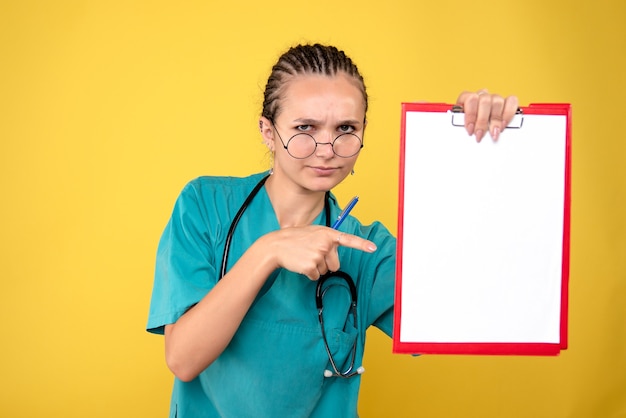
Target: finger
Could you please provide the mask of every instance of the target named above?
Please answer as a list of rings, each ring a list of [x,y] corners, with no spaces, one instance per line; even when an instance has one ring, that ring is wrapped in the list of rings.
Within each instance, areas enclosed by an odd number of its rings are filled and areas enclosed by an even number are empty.
[[[325,260],[322,260],[317,266],[317,270],[320,276],[326,273],[330,270]]]
[[[377,247],[373,242],[351,234],[343,233],[333,230],[331,230],[334,235],[336,244],[342,246],[357,249],[366,252],[370,253],[376,251]]]
[[[493,140],[496,142],[500,134],[505,127],[503,123],[504,98],[498,95],[492,95],[491,100],[491,113],[489,121],[489,128],[490,134]]]
[[[327,269],[327,271],[334,271],[332,272],[338,271],[340,267],[340,263],[339,259],[338,254],[335,247],[335,250],[328,254],[325,258],[325,265]]]
[[[489,126],[489,122],[491,113],[492,98],[491,94],[483,93],[481,95],[479,91],[478,98],[478,108],[477,110],[474,134],[477,142],[480,142],[488,130]]]
[[[465,124],[465,128],[467,132],[470,136],[474,134],[477,111],[478,111],[478,94],[466,91],[460,94],[455,104],[463,108]]]
[[[504,104],[503,115],[503,123],[504,127],[508,126],[512,120],[516,113],[519,107],[519,102],[517,96],[508,96],[505,100]]]
[[[489,93],[487,89],[481,89],[476,92],[464,91],[458,95],[456,102],[456,105],[463,107],[467,104],[467,100],[473,100],[478,96]]]
[[[320,272],[317,267],[313,267],[308,269],[302,270],[300,274],[306,276],[309,280],[314,281],[318,280],[321,276],[323,273]]]

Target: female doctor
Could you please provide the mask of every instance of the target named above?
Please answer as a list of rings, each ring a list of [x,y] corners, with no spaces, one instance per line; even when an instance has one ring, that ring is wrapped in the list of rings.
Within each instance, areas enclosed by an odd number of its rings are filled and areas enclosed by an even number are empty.
[[[382,224],[364,225],[349,215],[337,230],[330,226],[342,211],[330,191],[351,173],[363,145],[368,98],[362,76],[350,58],[333,46],[297,45],[283,54],[272,69],[265,89],[262,115],[259,122],[261,136],[274,157],[271,171],[243,178],[221,177],[201,177],[188,183],[179,196],[158,247],[155,279],[147,328],[151,332],[165,335],[166,363],[175,376],[170,417],[356,417],[366,329],[373,324],[391,337],[394,291],[396,240]],[[488,131],[495,141],[519,107],[516,98],[495,96],[483,90],[476,93],[463,92],[456,103],[464,107],[467,133],[480,141]]]

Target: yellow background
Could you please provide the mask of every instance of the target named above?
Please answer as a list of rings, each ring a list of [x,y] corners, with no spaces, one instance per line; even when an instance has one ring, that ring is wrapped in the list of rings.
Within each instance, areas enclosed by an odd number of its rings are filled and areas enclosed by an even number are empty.
[[[357,192],[362,200],[354,212],[367,223],[379,219],[396,231],[397,171],[401,101],[454,101],[460,90],[483,88],[519,96],[522,102],[570,102],[573,106],[573,165],[570,323],[570,348],[557,358],[433,356],[418,358],[391,354],[391,341],[374,329],[369,335],[360,405],[361,417],[626,418],[626,153],[623,103],[626,92],[626,4],[621,0],[573,1],[360,1],[180,2],[153,1],[0,1],[0,273],[1,280],[0,417],[166,417],[172,380],[163,360],[162,338],[144,332],[151,290],[156,245],[178,192],[189,179],[204,174],[243,175],[268,168],[269,160],[256,128],[265,80],[274,61],[283,50],[297,42],[320,41],[343,47],[355,60],[365,76],[371,99],[365,146],[355,173],[337,192],[342,202]]]

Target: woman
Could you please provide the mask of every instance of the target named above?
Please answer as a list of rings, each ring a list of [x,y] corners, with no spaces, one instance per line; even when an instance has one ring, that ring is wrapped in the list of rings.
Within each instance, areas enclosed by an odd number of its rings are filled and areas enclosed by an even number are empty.
[[[391,337],[395,270],[395,239],[381,223],[365,226],[349,215],[338,230],[329,227],[341,212],[331,190],[351,173],[360,151],[366,125],[367,93],[359,70],[344,53],[331,46],[299,45],[282,55],[272,70],[265,91],[260,133],[274,158],[271,171],[243,178],[201,177],[189,183],[179,197],[159,244],[148,331],[165,334],[166,362],[176,377],[169,416],[188,417],[355,417],[366,329],[373,324]],[[460,94],[457,103],[465,107],[466,130],[479,141],[489,129],[495,140],[517,110],[516,97],[503,98],[483,92]],[[323,275],[340,270],[340,275],[328,278]],[[318,302],[323,303],[323,314],[318,316]],[[352,296],[350,282],[355,283]]]

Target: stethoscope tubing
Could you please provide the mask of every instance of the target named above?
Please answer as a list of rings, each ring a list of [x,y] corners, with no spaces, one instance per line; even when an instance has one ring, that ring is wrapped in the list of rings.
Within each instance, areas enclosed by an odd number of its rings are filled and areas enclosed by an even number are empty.
[[[354,343],[351,352],[351,360],[349,368],[345,371],[340,371],[337,367],[329,347],[324,328],[323,313],[323,303],[322,301],[324,293],[322,287],[326,280],[332,277],[338,277],[344,280],[348,285],[351,297],[351,302],[350,311],[354,321],[355,326],[357,326],[357,293],[355,284],[351,277],[346,273],[342,271],[330,272],[323,275],[318,279],[316,287],[316,306],[318,310],[318,319],[321,327],[321,331],[326,351],[334,372],[327,370],[323,373],[325,377],[334,377],[348,378],[363,373],[363,366],[359,367],[357,371],[353,371],[356,355],[356,340]],[[243,203],[233,219],[230,226],[226,237],[220,272],[218,279],[219,280],[226,274],[230,249],[235,230],[242,216],[254,198],[263,186],[271,174],[268,174],[260,180],[252,190]],[[330,228],[330,193],[326,191],[324,210],[325,210],[326,226]]]
[[[260,180],[250,193],[236,214],[231,223],[226,237],[225,244],[220,273],[218,280],[220,280],[226,273],[230,248],[235,229],[240,219],[247,208],[253,199],[258,193],[263,186],[270,175],[270,173]]]

